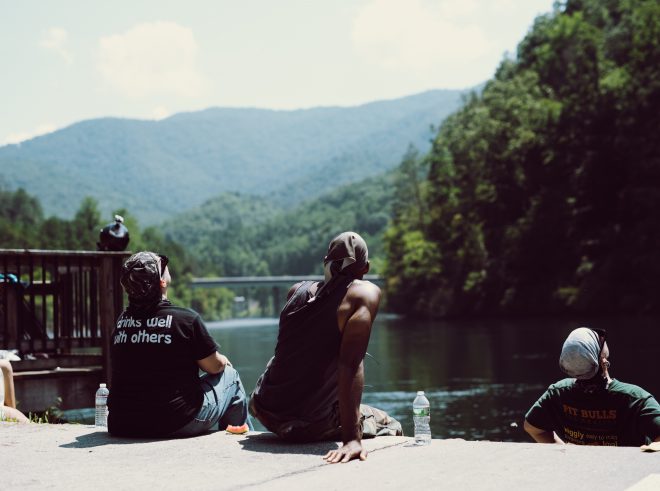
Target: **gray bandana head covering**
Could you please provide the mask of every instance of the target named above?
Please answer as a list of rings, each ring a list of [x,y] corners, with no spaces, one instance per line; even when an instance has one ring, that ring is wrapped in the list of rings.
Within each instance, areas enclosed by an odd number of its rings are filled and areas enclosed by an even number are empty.
[[[161,277],[160,270],[160,259],[158,255],[152,252],[144,252],[137,253],[128,258],[122,267],[121,277],[120,281],[129,298],[130,304],[145,305],[157,302],[161,297],[160,281]]]
[[[581,380],[585,380],[593,378],[599,372],[600,362],[599,357],[601,350],[598,334],[586,327],[581,327],[571,332],[564,343],[560,357],[559,363],[561,370],[571,377]]]

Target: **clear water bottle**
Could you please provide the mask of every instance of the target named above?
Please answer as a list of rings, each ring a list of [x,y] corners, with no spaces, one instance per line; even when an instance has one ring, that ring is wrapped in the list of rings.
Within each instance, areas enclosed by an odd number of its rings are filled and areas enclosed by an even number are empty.
[[[107,428],[108,409],[107,402],[109,391],[107,388],[105,383],[101,383],[95,395],[95,427]]]
[[[426,397],[424,391],[418,391],[416,397],[413,402],[414,439],[416,445],[427,445],[431,443],[430,414],[430,402]]]

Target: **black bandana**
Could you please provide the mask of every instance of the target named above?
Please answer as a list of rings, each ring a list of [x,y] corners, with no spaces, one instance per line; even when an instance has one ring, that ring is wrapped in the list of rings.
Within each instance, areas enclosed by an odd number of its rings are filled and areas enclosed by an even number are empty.
[[[161,300],[160,278],[160,260],[157,254],[150,252],[138,252],[129,258],[124,264],[122,268],[121,283],[128,296],[131,307],[142,308],[156,303]]]

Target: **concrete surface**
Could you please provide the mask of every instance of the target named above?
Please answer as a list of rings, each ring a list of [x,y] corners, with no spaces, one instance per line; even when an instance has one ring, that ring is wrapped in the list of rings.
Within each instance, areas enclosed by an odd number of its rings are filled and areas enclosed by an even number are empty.
[[[337,444],[331,442],[302,445],[285,444],[268,432],[237,436],[219,432],[188,439],[172,440],[134,440],[113,438],[87,425],[20,425],[13,423],[0,423],[0,487],[3,491],[31,489],[122,489],[189,489],[212,490],[240,489],[296,490],[367,489],[518,490],[595,489],[599,491],[628,489],[635,491],[660,490],[660,453],[645,453],[636,448],[588,447],[452,440],[433,440],[429,447],[415,447],[406,437],[384,437],[364,441],[370,453],[366,462],[354,461],[348,464],[327,464],[320,458]]]

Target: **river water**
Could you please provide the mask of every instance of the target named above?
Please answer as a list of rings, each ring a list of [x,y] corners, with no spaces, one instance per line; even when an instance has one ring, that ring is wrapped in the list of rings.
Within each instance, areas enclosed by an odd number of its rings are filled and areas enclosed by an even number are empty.
[[[572,329],[583,326],[607,329],[610,349],[611,375],[619,380],[640,385],[657,397],[660,393],[660,319],[623,317],[602,319],[592,318],[548,318],[433,321],[413,320],[381,314],[374,325],[365,362],[365,389],[362,402],[384,409],[402,422],[405,434],[412,435],[411,405],[417,390],[424,390],[431,403],[433,438],[462,438],[470,440],[529,441],[522,428],[525,412],[549,385],[563,377],[558,367],[558,358],[563,341]],[[209,330],[240,373],[247,391],[251,391],[273,352],[277,336],[277,319],[244,319],[243,320],[208,323]]]

